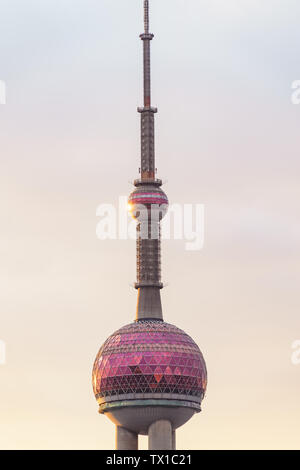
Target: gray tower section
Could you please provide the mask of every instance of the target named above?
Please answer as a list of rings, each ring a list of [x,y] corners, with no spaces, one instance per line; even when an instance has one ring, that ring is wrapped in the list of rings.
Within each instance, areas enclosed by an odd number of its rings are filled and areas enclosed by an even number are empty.
[[[157,111],[157,108],[147,108],[145,104],[145,108],[138,108],[138,112],[141,113],[141,175],[142,181],[147,182],[154,180],[155,176],[155,123],[154,116]],[[145,98],[145,103],[150,101],[150,95]],[[146,41],[149,42],[149,39],[144,39],[144,46]]]
[[[138,299],[136,320],[150,319],[163,320],[160,291],[163,286],[161,279],[161,236],[159,215],[156,219],[154,214],[148,209],[148,215],[137,222],[137,281],[135,286],[138,290]],[[160,192],[161,181],[155,178],[156,171],[155,164],[155,115],[158,109],[151,106],[151,69],[150,44],[154,36],[153,34],[149,33],[149,4],[148,0],[144,0],[144,33],[139,36],[143,42],[144,86],[144,106],[139,108],[138,111],[141,115],[141,167],[140,165],[141,178],[135,181],[135,185],[141,193],[151,193]]]

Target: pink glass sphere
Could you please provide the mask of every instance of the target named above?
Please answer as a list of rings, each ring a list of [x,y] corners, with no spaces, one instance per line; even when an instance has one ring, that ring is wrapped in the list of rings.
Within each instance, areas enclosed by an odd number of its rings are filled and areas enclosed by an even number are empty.
[[[132,192],[129,197],[128,202],[129,206],[129,210],[133,218],[136,218],[140,220],[150,217],[152,212],[155,219],[160,220],[166,215],[168,208],[168,204],[169,204],[167,196],[161,188],[153,186],[140,186]]]
[[[191,401],[201,402],[206,390],[207,376],[206,366],[201,352],[195,342],[185,332],[170,324],[160,321],[145,320],[130,324],[120,329],[108,338],[100,350],[95,361],[93,371],[93,386],[95,395],[98,401],[112,400],[121,396],[131,396],[144,394],[149,395],[163,394],[165,398],[169,395],[178,397],[183,396]]]

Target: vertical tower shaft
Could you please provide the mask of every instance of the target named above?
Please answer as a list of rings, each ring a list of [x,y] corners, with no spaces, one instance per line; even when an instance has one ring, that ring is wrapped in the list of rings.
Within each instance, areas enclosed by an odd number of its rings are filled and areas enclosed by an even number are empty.
[[[160,214],[159,210],[152,210],[155,205],[157,209],[161,203],[168,203],[167,197],[160,188],[162,181],[155,179],[155,115],[158,109],[151,106],[151,70],[150,45],[154,35],[149,32],[149,0],[144,0],[144,32],[139,36],[143,42],[143,66],[144,88],[144,106],[137,109],[141,116],[141,179],[135,182],[136,189],[132,196],[132,201],[135,207],[143,206],[145,210],[144,216],[137,217],[137,280],[136,287],[138,291],[137,320],[146,319],[162,319],[162,312],[160,294],[160,290],[163,286],[161,282],[161,249]]]

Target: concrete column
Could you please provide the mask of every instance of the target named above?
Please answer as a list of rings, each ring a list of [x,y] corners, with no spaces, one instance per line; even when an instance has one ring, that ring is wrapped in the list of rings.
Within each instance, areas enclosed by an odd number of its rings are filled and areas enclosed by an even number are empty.
[[[138,435],[120,426],[116,426],[116,450],[138,450]]]
[[[176,432],[174,428],[172,431],[172,449],[175,450],[176,450]]]
[[[163,320],[162,309],[161,301],[160,288],[156,287],[139,287],[138,292],[137,311],[136,320],[151,319]]]
[[[172,426],[170,422],[166,420],[159,420],[150,425],[148,432],[149,440],[149,450],[172,450],[173,448],[172,430]]]

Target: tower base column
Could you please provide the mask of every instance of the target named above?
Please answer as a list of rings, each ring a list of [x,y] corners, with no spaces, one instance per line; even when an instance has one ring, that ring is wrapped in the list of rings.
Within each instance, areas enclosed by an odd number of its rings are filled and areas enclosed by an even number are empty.
[[[116,426],[116,450],[138,450],[138,435],[135,433],[127,429],[120,426]]]
[[[172,426],[170,422],[166,420],[159,420],[150,425],[148,432],[149,440],[149,450],[173,450],[173,433]]]
[[[172,449],[175,450],[176,450],[176,432],[174,428],[172,431]]]

